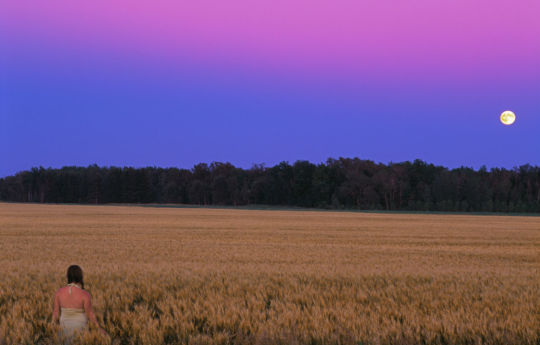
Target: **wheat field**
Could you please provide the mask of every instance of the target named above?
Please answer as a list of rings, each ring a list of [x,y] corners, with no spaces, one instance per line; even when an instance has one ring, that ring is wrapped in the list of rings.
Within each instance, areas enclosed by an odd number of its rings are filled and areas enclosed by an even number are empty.
[[[300,211],[261,211],[222,209],[16,204],[0,203],[0,344],[58,344],[57,328],[50,323],[55,290],[65,284],[65,271],[70,264],[78,264],[84,269],[86,289],[90,291],[99,322],[111,336],[107,339],[91,328],[76,341],[83,344],[293,344],[540,344],[540,217],[449,215],[427,215]]]

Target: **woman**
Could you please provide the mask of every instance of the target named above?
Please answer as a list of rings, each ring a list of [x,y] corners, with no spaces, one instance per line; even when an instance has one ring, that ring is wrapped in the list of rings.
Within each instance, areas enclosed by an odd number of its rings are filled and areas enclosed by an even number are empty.
[[[54,300],[54,308],[52,318],[53,325],[59,321],[64,336],[69,340],[78,331],[86,329],[89,319],[104,335],[108,335],[98,324],[92,307],[90,294],[84,290],[83,273],[81,268],[76,265],[71,265],[67,271],[67,286],[61,288],[56,292]]]

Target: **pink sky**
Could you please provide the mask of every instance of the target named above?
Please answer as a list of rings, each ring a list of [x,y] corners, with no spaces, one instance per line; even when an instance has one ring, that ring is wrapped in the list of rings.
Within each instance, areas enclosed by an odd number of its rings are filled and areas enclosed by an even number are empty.
[[[475,77],[495,81],[501,77],[537,78],[540,53],[540,1],[440,1],[428,0],[406,1],[371,0],[367,1],[284,1],[122,1],[30,1],[20,0],[2,4],[3,27],[11,34],[22,39],[31,37],[53,44],[84,45],[96,50],[115,51],[122,54],[134,54],[142,58],[174,60],[188,57],[212,64],[245,66],[249,68],[267,68],[288,73],[307,73],[352,76],[375,73],[379,76],[394,77],[414,77],[420,80],[435,76],[453,80],[466,77],[474,71]]]

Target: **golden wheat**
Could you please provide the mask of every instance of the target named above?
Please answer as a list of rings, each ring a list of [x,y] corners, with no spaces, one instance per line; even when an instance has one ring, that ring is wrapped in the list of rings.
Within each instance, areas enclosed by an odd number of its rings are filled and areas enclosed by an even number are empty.
[[[123,206],[29,205],[0,203],[0,344],[55,344],[59,342],[56,328],[51,325],[52,299],[56,290],[64,284],[65,271],[70,264],[80,264],[84,271],[86,288],[91,292],[98,319],[116,344],[536,344],[540,344],[540,217],[378,214],[342,212],[263,211],[129,207]],[[79,337],[80,344],[105,344],[111,341],[92,329]]]

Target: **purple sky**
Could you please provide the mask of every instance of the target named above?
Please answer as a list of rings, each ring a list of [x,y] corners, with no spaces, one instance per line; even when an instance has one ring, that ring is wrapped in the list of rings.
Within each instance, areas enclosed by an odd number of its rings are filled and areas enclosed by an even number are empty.
[[[198,162],[227,161],[242,167],[303,159],[321,163],[329,157],[358,157],[384,163],[418,159],[450,167],[465,166],[511,167],[527,163],[540,166],[540,2],[535,0],[514,1],[354,0],[289,0],[255,1],[251,0],[145,1],[126,0],[62,1],[7,0],[0,2],[0,177],[35,166],[60,167],[65,165],[170,166],[189,168]],[[517,113],[516,124],[504,127],[497,117],[507,108]]]

